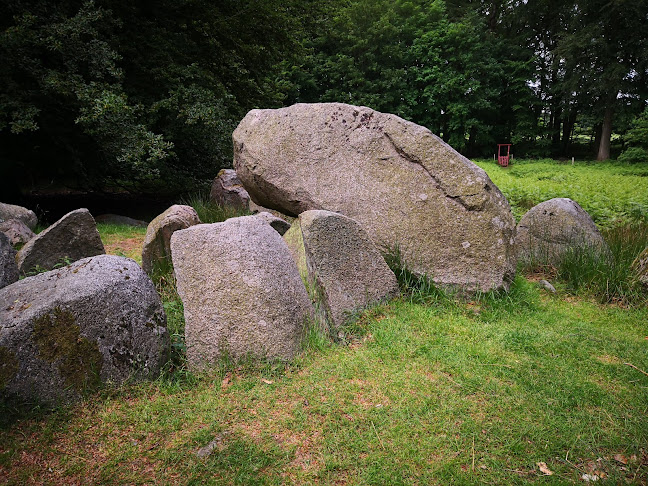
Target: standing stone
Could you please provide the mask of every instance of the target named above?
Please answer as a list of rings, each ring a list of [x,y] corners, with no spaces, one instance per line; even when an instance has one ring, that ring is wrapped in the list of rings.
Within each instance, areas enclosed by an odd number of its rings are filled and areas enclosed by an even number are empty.
[[[276,110],[251,110],[234,131],[234,167],[252,199],[261,205],[293,216],[310,209],[323,209],[341,213],[357,221],[380,248],[399,248],[409,269],[417,274],[427,274],[437,283],[472,290],[507,288],[514,275],[516,261],[513,249],[515,224],[508,202],[484,171],[456,152],[427,129],[393,115],[380,113],[365,107],[333,103],[329,104],[300,104]]]
[[[86,257],[104,254],[105,250],[92,215],[87,209],[78,209],[67,214],[28,242],[18,253],[17,259],[20,273],[24,275],[37,270],[51,270],[57,265],[73,262]]]
[[[212,184],[210,195],[210,200],[224,207],[231,207],[247,209],[250,201],[249,195],[241,183],[236,173],[233,169],[221,169]]]
[[[16,261],[16,253],[8,237],[4,233],[0,233],[0,288],[2,288],[17,281],[19,277],[18,267]]]
[[[32,211],[23,207],[15,205],[0,203],[0,222],[12,219],[19,219],[24,223],[32,230],[36,227],[38,220],[36,214]]]
[[[184,304],[187,359],[192,368],[202,368],[220,358],[227,357],[236,360],[249,356],[291,360],[299,350],[312,307],[304,285],[285,243],[277,232],[261,219],[252,216],[229,219],[222,223],[199,225],[174,233],[171,240],[173,264],[176,274],[178,292]]]
[[[0,232],[4,233],[9,239],[12,245],[25,244],[37,235],[22,221],[18,219],[11,219],[0,223]]]
[[[14,396],[24,400],[37,401],[50,405],[72,402],[103,383],[120,384],[127,380],[137,381],[156,377],[167,358],[169,341],[164,310],[153,283],[133,260],[111,255],[101,255],[78,261],[69,266],[24,279],[0,290],[0,397]]]
[[[188,228],[196,224],[200,224],[200,220],[196,212],[193,207],[185,205],[173,205],[157,217],[148,225],[142,251],[142,267],[146,273],[150,275],[156,265],[166,262],[171,262],[171,251],[170,242],[172,234],[176,231]]]
[[[544,264],[558,264],[567,252],[575,248],[592,249],[599,250],[604,253],[610,252],[607,245],[589,214],[585,211],[573,200],[566,198],[555,198],[539,204],[529,210],[522,218],[517,227],[516,244],[520,261]]]
[[[317,285],[327,317],[333,328],[338,328],[346,322],[351,314],[378,302],[397,296],[399,292],[397,279],[367,234],[357,222],[343,215],[321,210],[311,210],[301,213],[299,217],[309,277]]]

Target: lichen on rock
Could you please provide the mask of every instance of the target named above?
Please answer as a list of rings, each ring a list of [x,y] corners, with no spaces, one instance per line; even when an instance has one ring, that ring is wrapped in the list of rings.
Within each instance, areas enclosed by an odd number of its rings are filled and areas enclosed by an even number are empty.
[[[11,381],[18,371],[19,364],[15,354],[5,347],[0,346],[0,390],[3,390],[7,384]]]
[[[94,390],[100,385],[100,373],[103,359],[97,343],[81,336],[79,328],[72,313],[57,307],[51,313],[42,315],[34,321],[33,339],[38,348],[40,358],[51,363],[57,363],[58,370],[68,386],[72,387],[79,392]]]

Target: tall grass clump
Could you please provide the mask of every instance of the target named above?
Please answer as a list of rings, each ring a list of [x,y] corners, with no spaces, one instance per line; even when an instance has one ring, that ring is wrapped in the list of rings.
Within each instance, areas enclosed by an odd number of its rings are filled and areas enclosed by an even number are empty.
[[[399,245],[391,247],[384,247],[382,250],[383,258],[396,277],[402,294],[406,298],[412,303],[426,305],[449,305],[454,302],[452,293],[446,290],[439,288],[429,276],[415,274],[407,265]]]
[[[180,203],[193,207],[198,215],[202,223],[213,223],[222,222],[230,218],[248,215],[251,214],[247,209],[243,208],[221,206],[210,199],[209,194],[203,193],[197,193],[183,199]]]
[[[568,252],[556,268],[556,276],[565,282],[570,290],[576,292],[583,291],[593,294],[603,303],[618,302],[629,305],[646,305],[648,301],[648,296],[638,280],[632,265],[636,258],[648,245],[648,223],[636,223],[603,230],[602,234],[609,247],[609,253],[605,250],[589,247],[575,247]]]

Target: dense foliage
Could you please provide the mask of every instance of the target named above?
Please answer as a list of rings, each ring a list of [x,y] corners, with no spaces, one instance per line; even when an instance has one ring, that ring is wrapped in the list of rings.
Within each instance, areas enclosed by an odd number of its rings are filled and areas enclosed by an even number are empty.
[[[339,101],[366,105],[425,125],[468,156],[491,156],[495,142],[514,142],[516,155],[555,156],[586,155],[609,159],[613,132],[621,136],[627,162],[646,161],[645,109],[648,90],[648,3],[623,0],[518,1],[424,0],[222,0],[218,2],[195,0],[129,2],[122,0],[6,0],[0,7],[0,164],[2,176],[18,182],[13,189],[53,182],[60,186],[98,190],[119,188],[171,192],[197,187],[231,162],[231,131],[250,108],[283,106],[296,102]]]

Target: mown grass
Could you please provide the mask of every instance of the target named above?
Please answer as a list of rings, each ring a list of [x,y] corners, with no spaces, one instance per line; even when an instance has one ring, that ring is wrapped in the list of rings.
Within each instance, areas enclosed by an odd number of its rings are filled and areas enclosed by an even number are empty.
[[[292,363],[219,363],[209,372],[195,375],[186,369],[183,352],[184,317],[170,269],[159,268],[153,279],[164,301],[175,349],[174,359],[156,382],[106,389],[70,409],[47,412],[32,410],[0,423],[0,482],[8,484],[497,484],[583,484],[583,475],[613,483],[648,483],[648,308],[638,301],[601,305],[587,285],[572,286],[567,278],[557,283],[558,292],[551,295],[523,276],[516,277],[509,292],[493,292],[471,296],[454,296],[399,266],[397,251],[391,263],[397,270],[404,296],[387,304],[367,310],[345,330],[345,339],[334,343],[320,327],[310,330],[303,353]],[[626,243],[634,240],[638,249],[645,234],[633,227],[618,230],[620,252],[633,253]],[[553,473],[550,477],[541,470],[542,462]]]
[[[477,301],[434,306],[413,303],[405,298],[366,312],[354,327],[349,344],[309,348],[290,365],[250,364],[218,368],[211,373],[177,380],[166,379],[116,390],[107,390],[72,409],[16,423],[0,432],[0,477],[9,484],[46,482],[139,484],[497,484],[577,482],[585,471],[603,471],[612,482],[648,481],[648,458],[645,449],[648,439],[648,377],[625,363],[647,370],[646,309],[624,310],[547,294],[520,277],[505,299],[494,295]],[[538,463],[543,461],[554,474],[550,479],[539,471]],[[197,454],[211,444],[212,453],[200,458]],[[628,464],[614,461],[618,453]]]
[[[572,167],[571,162],[560,162],[548,159],[542,160],[514,160],[508,168],[499,167],[493,160],[479,160],[475,162],[485,170],[493,181],[507,197],[518,221],[527,210],[543,201],[557,197],[567,197],[573,199],[585,209],[599,226],[611,228],[626,223],[648,221],[648,165],[630,165],[612,161],[605,162],[577,161]]]

